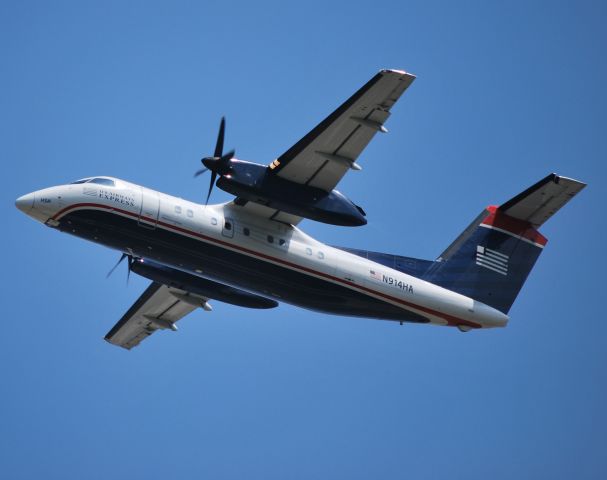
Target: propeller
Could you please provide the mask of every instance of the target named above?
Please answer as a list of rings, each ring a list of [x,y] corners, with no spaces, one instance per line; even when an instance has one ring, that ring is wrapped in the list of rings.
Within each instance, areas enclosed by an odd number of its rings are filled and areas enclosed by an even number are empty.
[[[235,156],[235,151],[232,150],[225,154],[223,154],[223,150],[225,131],[225,117],[222,117],[220,124],[217,140],[213,157],[205,157],[201,159],[201,163],[206,167],[197,171],[194,175],[195,178],[207,171],[211,171],[211,176],[209,188],[205,203],[207,205],[214,185],[218,175],[221,176],[226,175],[230,170],[230,160]]]
[[[123,253],[118,261],[114,266],[108,273],[105,278],[109,278],[116,269],[125,259],[126,258],[128,258],[127,267],[127,285],[129,280],[133,262],[134,262],[132,255],[127,254]]]

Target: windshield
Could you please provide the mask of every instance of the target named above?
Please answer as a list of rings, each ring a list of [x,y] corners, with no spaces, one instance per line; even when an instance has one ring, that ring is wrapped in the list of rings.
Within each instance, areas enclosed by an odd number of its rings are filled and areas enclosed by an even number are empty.
[[[90,178],[86,178],[71,182],[71,184],[75,184],[90,183],[114,187],[115,185],[115,181],[111,179],[107,178],[99,177],[92,178],[88,177]]]
[[[115,186],[115,181],[107,178],[93,178],[87,183],[91,183],[98,184],[108,186]]]

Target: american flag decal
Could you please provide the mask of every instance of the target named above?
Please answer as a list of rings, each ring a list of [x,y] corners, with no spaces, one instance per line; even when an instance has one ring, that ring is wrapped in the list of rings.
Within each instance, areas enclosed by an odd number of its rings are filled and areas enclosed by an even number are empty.
[[[84,187],[83,189],[83,193],[86,195],[93,196],[97,196],[97,188]]]
[[[488,248],[479,245],[477,246],[476,259],[476,265],[483,267],[506,276],[508,272],[508,264],[509,256]]]
[[[381,280],[382,279],[381,274],[380,274],[375,270],[371,269],[370,272],[370,276],[375,279],[377,280]]]

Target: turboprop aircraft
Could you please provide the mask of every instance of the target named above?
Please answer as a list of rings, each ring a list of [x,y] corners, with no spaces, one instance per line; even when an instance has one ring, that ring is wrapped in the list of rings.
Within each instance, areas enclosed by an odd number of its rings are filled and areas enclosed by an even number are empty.
[[[382,70],[286,152],[266,166],[234,158],[234,151],[223,154],[225,119],[221,120],[214,156],[201,159],[204,168],[195,175],[210,171],[210,184],[205,205],[188,201],[113,177],[95,176],[29,193],[16,200],[16,206],[26,214],[52,228],[123,252],[115,268],[126,258],[128,270],[151,280],[151,284],[104,338],[112,344],[130,349],[158,330],[177,330],[176,322],[197,308],[211,311],[210,299],[250,308],[274,308],[282,302],[325,313],[406,322],[456,326],[460,331],[506,326],[510,308],[547,241],[537,229],[586,185],[552,173],[502,205],[487,207],[435,261],[326,245],[305,234],[297,225],[304,218],[334,225],[359,226],[366,224],[364,210],[334,188],[349,170],[359,170],[358,157],[376,133],[386,133],[384,125],[394,104],[416,77],[400,70]],[[235,196],[234,201],[213,205],[208,203],[214,185]]]

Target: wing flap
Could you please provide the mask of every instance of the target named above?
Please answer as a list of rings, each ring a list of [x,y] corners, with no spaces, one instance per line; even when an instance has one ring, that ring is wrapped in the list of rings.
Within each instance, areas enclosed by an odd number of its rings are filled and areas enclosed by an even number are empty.
[[[582,182],[552,173],[532,186],[499,207],[499,210],[511,217],[529,222],[536,228],[540,226],[545,222],[587,185]]]
[[[176,330],[175,323],[182,318],[197,308],[206,304],[207,299],[201,296],[192,294],[182,290],[171,288],[153,281],[151,284],[125,314],[107,334],[105,340],[115,345],[128,349],[135,347],[146,338],[159,329],[169,329]]]

